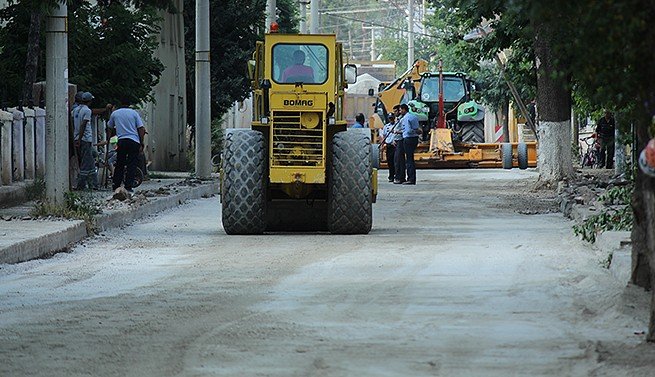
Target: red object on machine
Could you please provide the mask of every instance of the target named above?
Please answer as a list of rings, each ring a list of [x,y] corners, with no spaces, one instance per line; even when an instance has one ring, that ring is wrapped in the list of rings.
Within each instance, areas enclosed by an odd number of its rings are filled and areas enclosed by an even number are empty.
[[[443,78],[442,61],[440,58],[438,67],[439,71],[439,88],[438,107],[438,111],[437,128],[446,128],[443,92]]]
[[[270,26],[270,33],[278,33],[279,31],[279,26],[277,22],[272,22]]]
[[[651,139],[647,145],[645,149],[645,158],[647,163],[650,167],[655,169],[655,139]]]

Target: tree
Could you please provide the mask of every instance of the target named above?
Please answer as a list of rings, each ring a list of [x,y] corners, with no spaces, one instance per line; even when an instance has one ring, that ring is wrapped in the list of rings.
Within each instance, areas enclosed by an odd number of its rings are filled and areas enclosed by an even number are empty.
[[[137,103],[148,99],[152,88],[157,82],[163,67],[152,55],[157,45],[154,36],[158,31],[155,8],[152,4],[166,5],[169,1],[154,0],[150,1],[100,2],[96,5],[80,0],[69,0],[69,81],[79,85],[80,89],[92,91],[98,103],[114,102],[125,96]],[[46,14],[55,1],[34,1],[17,2],[0,11],[0,18],[7,23],[0,30],[0,69],[3,73],[4,84],[0,89],[0,99],[4,103],[20,103],[29,104],[26,93],[30,93],[33,81],[46,79],[44,69],[38,65],[38,61],[44,61],[43,52],[38,46],[45,42],[43,33],[26,45],[25,41],[34,31],[34,24],[30,21],[34,11]]]
[[[655,13],[655,5],[637,0],[617,2],[599,2],[591,0],[573,2],[560,0],[548,2],[524,1],[462,1],[447,2],[466,13],[468,18],[478,23],[483,17],[494,20],[497,14],[500,18],[493,23],[497,27],[495,43],[519,39],[533,41],[538,72],[538,102],[542,128],[544,121],[551,123],[540,139],[540,150],[546,142],[550,151],[559,148],[563,154],[567,152],[569,143],[557,127],[567,123],[571,101],[571,88],[575,87],[577,96],[584,98],[577,103],[589,102],[604,108],[622,110],[624,119],[629,119],[636,129],[636,149],[642,149],[655,132],[655,65],[651,64],[655,57],[655,31],[651,26]],[[633,282],[646,288],[655,289],[655,180],[637,171],[633,200],[634,224],[632,232],[633,250]],[[541,161],[540,170],[546,169],[546,173],[551,179],[566,174],[568,169],[558,169],[551,160]],[[647,341],[655,342],[655,293],[651,305],[651,316]],[[553,145],[559,138],[559,145]]]
[[[606,108],[623,110],[623,118],[631,121],[635,128],[637,150],[643,149],[649,139],[655,135],[655,67],[652,63],[655,58],[655,32],[651,25],[655,15],[655,4],[632,0],[617,2],[597,2],[589,0],[579,2],[576,21],[580,27],[570,43],[580,58],[572,61],[573,77],[581,93],[594,103]],[[655,292],[655,180],[637,171],[632,204],[634,216],[632,235],[632,282]],[[655,295],[653,293],[648,341],[655,342]]]
[[[543,4],[537,1],[492,1],[452,0],[440,1],[436,0],[436,5],[455,10],[469,30],[478,26],[484,22],[489,22],[495,31],[481,41],[482,55],[487,57],[499,51],[518,47],[525,52],[525,56],[534,56],[534,60],[527,71],[535,69],[537,76],[537,104],[539,108],[539,181],[548,185],[571,176],[573,172],[570,143],[570,74],[567,68],[567,59],[561,59],[566,51],[557,51],[561,54],[556,57],[552,44],[559,34],[571,29],[558,24],[565,19],[569,20],[565,1]]]
[[[564,4],[560,6],[549,4],[546,6],[534,5],[533,16],[530,21],[534,32],[534,38],[535,66],[537,70],[537,102],[539,109],[539,125],[538,129],[539,151],[538,157],[539,175],[540,180],[547,184],[570,178],[573,174],[571,147],[571,136],[570,113],[572,104],[570,72],[565,68],[570,62],[570,51],[563,49],[558,49],[554,46],[562,38],[566,38],[568,28],[562,28],[559,23],[570,19],[569,9]]]
[[[79,88],[93,92],[97,103],[117,103],[123,98],[135,103],[150,100],[152,88],[156,85],[164,68],[160,61],[152,56],[157,48],[156,36],[159,31],[159,19],[156,8],[146,5],[131,9],[122,3],[113,2],[105,6],[100,5],[94,6],[85,1],[71,1],[70,8],[72,12],[70,19],[71,27],[69,33],[69,63],[70,81],[77,84]]]
[[[228,110],[234,102],[243,100],[250,95],[250,82],[247,72],[247,63],[251,56],[264,24],[265,0],[249,0],[245,1],[231,0],[210,0],[210,27],[211,85],[211,115],[212,119],[218,118]],[[185,38],[185,49],[187,73],[187,111],[189,123],[195,126],[195,0],[185,0],[184,6]]]

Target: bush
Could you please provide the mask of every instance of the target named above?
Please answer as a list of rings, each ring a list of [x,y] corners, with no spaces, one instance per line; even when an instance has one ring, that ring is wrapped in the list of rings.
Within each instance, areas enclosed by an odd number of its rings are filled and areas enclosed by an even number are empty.
[[[577,236],[581,236],[583,240],[593,243],[599,233],[606,231],[617,230],[615,231],[631,230],[633,222],[633,212],[630,204],[634,187],[634,183],[629,185],[613,187],[609,189],[599,197],[599,201],[611,206],[604,209],[598,214],[588,218],[581,223],[573,227],[574,232]]]

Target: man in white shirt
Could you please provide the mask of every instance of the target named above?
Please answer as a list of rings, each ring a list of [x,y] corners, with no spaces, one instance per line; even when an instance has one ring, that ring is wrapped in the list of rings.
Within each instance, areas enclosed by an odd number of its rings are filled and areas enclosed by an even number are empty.
[[[143,122],[138,112],[130,108],[131,101],[128,99],[122,99],[120,108],[112,112],[108,123],[107,136],[108,140],[111,136],[113,130],[118,138],[117,156],[113,179],[113,191],[123,185],[128,192],[133,192],[134,182],[138,161],[139,155],[143,150],[144,146],[144,139],[146,132]]]

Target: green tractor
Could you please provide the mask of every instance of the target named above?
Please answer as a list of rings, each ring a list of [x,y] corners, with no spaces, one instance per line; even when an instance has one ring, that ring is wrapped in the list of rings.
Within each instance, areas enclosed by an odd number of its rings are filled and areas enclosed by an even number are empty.
[[[428,72],[422,74],[417,94],[413,95],[414,100],[409,101],[410,111],[417,115],[423,128],[423,134],[427,141],[429,130],[433,128],[449,128],[452,132],[454,143],[484,143],[484,120],[485,112],[483,107],[472,99],[472,93],[476,90],[474,81],[461,72]],[[412,90],[414,86],[407,85],[408,89]]]

